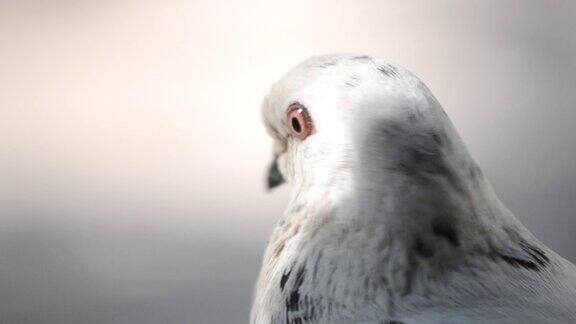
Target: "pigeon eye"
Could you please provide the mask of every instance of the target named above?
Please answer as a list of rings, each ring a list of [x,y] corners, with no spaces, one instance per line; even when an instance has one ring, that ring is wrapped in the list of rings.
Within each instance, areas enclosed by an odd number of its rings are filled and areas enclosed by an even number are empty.
[[[301,140],[305,140],[313,131],[313,124],[311,119],[305,107],[299,104],[293,104],[288,108],[287,115],[287,123],[290,133]]]

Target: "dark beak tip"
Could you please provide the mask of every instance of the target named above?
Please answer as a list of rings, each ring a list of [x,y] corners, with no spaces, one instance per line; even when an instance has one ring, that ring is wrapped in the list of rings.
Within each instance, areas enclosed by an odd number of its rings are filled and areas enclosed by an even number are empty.
[[[284,183],[285,182],[283,178],[281,179],[277,179],[271,178],[269,177],[267,181],[267,190],[270,191],[271,191],[277,187],[278,187]]]
[[[275,188],[283,184],[285,181],[278,167],[278,162],[277,164],[278,157],[276,154],[269,168],[267,178],[267,187],[268,191],[270,191]]]

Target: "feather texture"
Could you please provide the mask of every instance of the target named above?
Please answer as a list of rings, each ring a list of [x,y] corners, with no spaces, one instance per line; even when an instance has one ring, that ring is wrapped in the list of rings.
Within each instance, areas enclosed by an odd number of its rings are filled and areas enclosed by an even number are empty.
[[[263,121],[279,148],[277,164],[282,177],[293,187],[288,207],[273,232],[264,256],[261,272],[257,283],[251,317],[251,324],[270,323],[459,323],[576,322],[576,268],[536,239],[500,201],[467,150],[440,104],[425,85],[416,76],[397,65],[362,55],[328,55],[310,59],[297,66],[273,86],[263,105]],[[286,107],[296,102],[306,106],[317,131],[303,142],[290,136],[285,121]]]

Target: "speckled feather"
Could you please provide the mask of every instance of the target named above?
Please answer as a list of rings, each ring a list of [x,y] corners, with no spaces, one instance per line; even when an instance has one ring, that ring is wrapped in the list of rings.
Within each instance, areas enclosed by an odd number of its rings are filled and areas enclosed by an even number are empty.
[[[293,188],[288,207],[273,232],[266,251],[256,288],[250,323],[254,324],[359,323],[511,323],[576,322],[576,268],[536,239],[500,201],[467,150],[438,101],[418,78],[400,66],[364,55],[328,55],[309,59],[297,66],[273,86],[263,105],[263,120],[275,144],[279,173]],[[306,107],[317,131],[302,142],[290,136],[285,121],[286,107],[297,102]]]

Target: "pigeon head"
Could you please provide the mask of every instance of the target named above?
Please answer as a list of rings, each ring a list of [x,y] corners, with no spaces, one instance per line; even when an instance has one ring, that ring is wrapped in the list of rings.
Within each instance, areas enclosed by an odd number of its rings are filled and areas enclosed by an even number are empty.
[[[425,85],[413,74],[397,65],[362,55],[339,54],[314,57],[299,64],[273,85],[263,104],[263,119],[268,132],[274,140],[274,161],[269,169],[268,186],[272,188],[286,181],[296,187],[298,191],[314,188],[322,189],[339,187],[344,190],[359,179],[366,187],[393,180],[390,176],[397,175],[418,177],[447,171],[449,160],[468,159],[458,136],[440,105]]]

